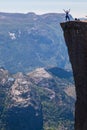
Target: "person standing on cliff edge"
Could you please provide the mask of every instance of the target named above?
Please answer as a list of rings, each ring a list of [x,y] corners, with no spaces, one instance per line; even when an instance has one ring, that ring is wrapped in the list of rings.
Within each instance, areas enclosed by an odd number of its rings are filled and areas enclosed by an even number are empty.
[[[69,10],[65,10],[63,9],[66,15],[65,18],[67,22],[67,20],[70,21],[70,19],[69,15],[70,9]]]

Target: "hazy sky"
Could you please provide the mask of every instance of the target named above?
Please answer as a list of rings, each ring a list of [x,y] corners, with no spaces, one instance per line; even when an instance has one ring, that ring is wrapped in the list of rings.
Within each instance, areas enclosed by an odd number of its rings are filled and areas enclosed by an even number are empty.
[[[63,9],[65,9],[65,10],[70,8],[71,10],[71,12],[69,13],[71,13],[73,17],[83,17],[87,16],[87,0],[1,0],[0,3],[0,12],[19,12],[21,13],[34,12],[38,14],[42,14],[50,12],[63,13]]]

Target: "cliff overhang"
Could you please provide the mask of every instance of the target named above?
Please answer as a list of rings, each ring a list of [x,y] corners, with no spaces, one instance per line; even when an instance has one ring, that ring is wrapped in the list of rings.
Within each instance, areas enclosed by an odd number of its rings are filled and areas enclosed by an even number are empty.
[[[61,26],[63,30],[64,34],[64,36],[68,50],[69,56],[73,71],[74,78],[75,82],[76,92],[76,98],[77,96],[75,107],[75,130],[87,130],[87,21],[68,21],[70,22],[61,23]]]

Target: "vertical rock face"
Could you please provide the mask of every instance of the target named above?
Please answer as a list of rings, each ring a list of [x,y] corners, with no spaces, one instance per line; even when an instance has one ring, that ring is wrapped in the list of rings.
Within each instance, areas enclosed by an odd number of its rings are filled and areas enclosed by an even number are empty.
[[[68,47],[68,51],[70,59],[72,66],[74,78],[75,79],[76,93],[77,97],[75,109],[75,130],[87,130],[87,22],[77,21],[70,21],[72,22],[61,23],[62,29],[63,27],[64,35],[65,39],[67,47]]]

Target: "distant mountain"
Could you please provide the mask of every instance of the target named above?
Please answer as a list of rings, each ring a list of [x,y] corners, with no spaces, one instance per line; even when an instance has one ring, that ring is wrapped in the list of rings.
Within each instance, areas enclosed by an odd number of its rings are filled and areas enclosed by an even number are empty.
[[[64,39],[62,34],[62,30],[60,26],[60,22],[63,22],[65,19],[65,14],[52,13],[41,15],[37,15],[34,13],[21,14],[19,13],[0,13],[0,64],[1,68],[2,66],[7,69],[11,72],[19,72],[17,71],[27,72],[39,67],[52,67],[57,66],[61,68],[71,69],[70,68],[70,64],[68,58],[67,50],[65,45],[64,43]]]
[[[0,68],[0,130],[4,129],[5,130],[42,130],[44,127],[44,130],[52,130],[50,129],[56,130],[60,129],[58,130],[66,129],[73,130],[74,122],[74,114],[75,92],[74,85],[70,79],[72,78],[71,73],[64,70],[61,72],[66,75],[66,78],[63,74],[63,77],[58,76],[58,74],[61,70],[62,69],[56,68],[56,72],[57,74],[55,74],[55,68],[46,69],[44,68],[38,68],[33,71],[26,74],[21,73],[21,72],[14,75],[12,75],[6,70],[2,68]],[[67,79],[67,75],[68,73],[68,77]]]
[[[87,21],[87,17],[82,17],[84,18],[80,18],[78,19],[83,20]]]

